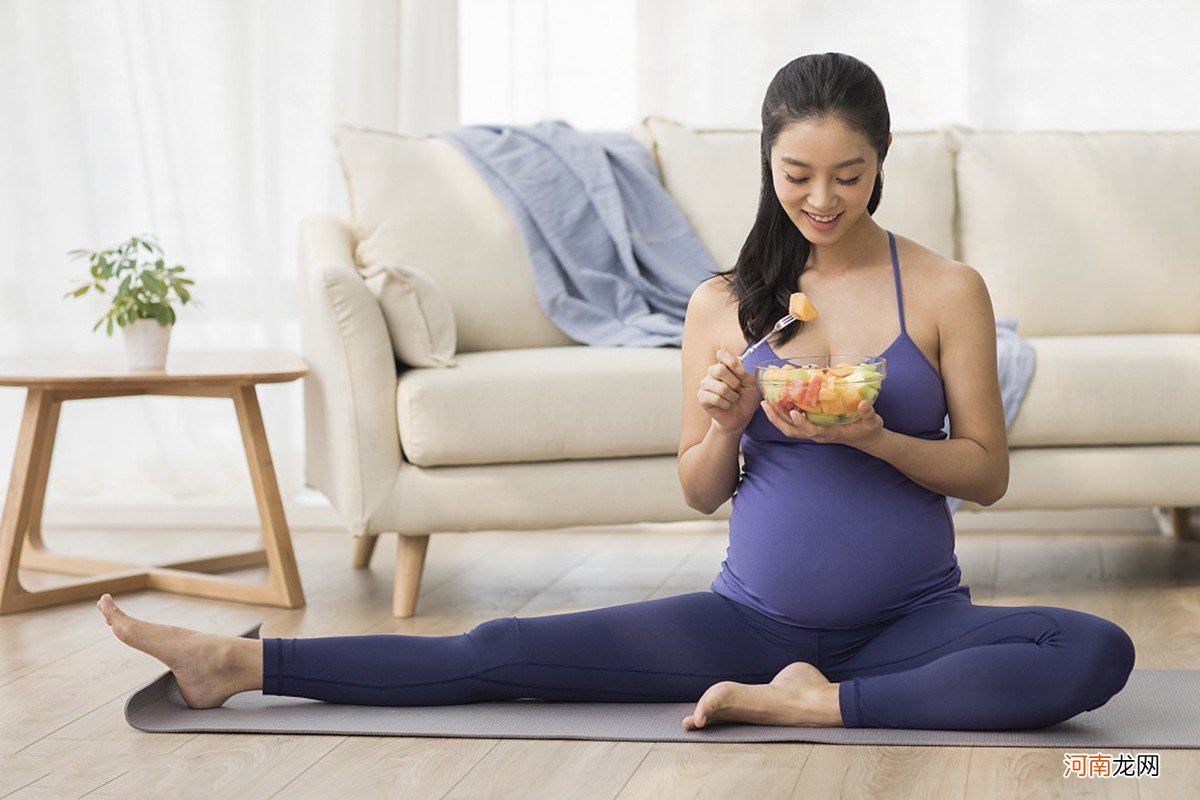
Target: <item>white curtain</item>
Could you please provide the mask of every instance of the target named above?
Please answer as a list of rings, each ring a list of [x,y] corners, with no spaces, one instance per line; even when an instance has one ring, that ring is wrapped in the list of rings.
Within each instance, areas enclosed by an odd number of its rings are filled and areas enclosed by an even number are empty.
[[[139,232],[156,232],[170,260],[189,267],[201,307],[180,309],[171,349],[301,348],[297,303],[297,227],[304,215],[346,212],[345,193],[329,135],[338,122],[417,132],[457,125],[455,5],[431,0],[184,1],[6,0],[0,4],[0,241],[7,243],[0,264],[0,354],[120,351],[121,339],[89,331],[104,309],[101,298],[59,299],[85,275],[80,264],[66,259],[68,249],[106,247]],[[150,508],[149,518],[187,524],[191,505],[242,509],[236,520],[255,521],[249,476],[231,401],[213,399],[138,397],[67,402],[63,406],[47,495],[47,524],[69,517],[70,507],[120,516],[122,507]],[[301,383],[260,387],[259,394],[281,490],[289,504],[303,493],[303,432]],[[0,478],[9,474],[24,397],[23,389],[0,389]]]
[[[742,0],[571,0],[460,0],[462,122],[523,122],[558,117],[584,128],[625,128],[646,114],[656,114],[699,127],[757,129],[763,92],[779,66],[804,53],[842,51],[862,59],[878,73],[887,89],[894,130],[919,130],[951,123],[1001,130],[1200,130],[1200,105],[1190,102],[1200,65],[1200,3],[1189,0]]]
[[[623,129],[650,113],[702,127],[756,128],[763,90],[778,67],[801,53],[839,50],[859,56],[878,72],[886,85],[896,130],[914,130],[953,122],[998,129],[1200,130],[1200,106],[1189,102],[1200,66],[1200,3],[1177,0],[794,0],[274,0],[0,0],[0,302],[0,354],[119,351],[120,340],[89,332],[103,308],[99,298],[59,299],[82,275],[67,250],[108,246],[141,231],[157,232],[171,259],[189,266],[202,307],[181,310],[172,348],[299,347],[295,230],[305,214],[347,210],[328,133],[338,121],[420,134],[456,125],[564,119],[584,129]],[[170,518],[228,523],[231,516],[188,514],[191,504],[237,509],[237,520],[254,523],[249,481],[231,403],[208,399],[123,398],[68,402],[63,408],[47,500],[47,524],[63,518],[63,507],[82,507],[81,521],[140,503],[150,524]],[[260,396],[283,495],[294,505],[302,496],[302,385],[261,386]],[[0,478],[7,479],[25,393],[0,387]],[[303,510],[289,506],[289,521],[303,525]]]

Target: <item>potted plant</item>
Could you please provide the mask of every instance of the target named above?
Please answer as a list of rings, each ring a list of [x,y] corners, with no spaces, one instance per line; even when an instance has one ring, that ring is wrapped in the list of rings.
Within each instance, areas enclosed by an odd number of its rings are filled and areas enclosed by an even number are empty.
[[[191,297],[189,288],[195,282],[184,276],[185,268],[181,265],[167,266],[162,249],[151,235],[141,235],[104,250],[94,251],[76,249],[67,253],[72,260],[86,258],[89,264],[90,280],[62,297],[79,297],[92,290],[112,297],[110,307],[93,328],[93,332],[105,324],[107,335],[111,336],[115,326],[122,328],[128,365],[131,370],[155,370],[164,368],[171,329],[176,319],[173,303],[184,305],[190,302],[197,304]]]

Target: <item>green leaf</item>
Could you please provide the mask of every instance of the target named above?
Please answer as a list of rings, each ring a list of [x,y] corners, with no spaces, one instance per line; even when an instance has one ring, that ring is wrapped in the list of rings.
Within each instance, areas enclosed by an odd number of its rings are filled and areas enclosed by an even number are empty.
[[[156,310],[155,317],[159,323],[164,326],[170,324],[171,319],[169,306],[163,305],[159,305]]]
[[[177,280],[177,283],[187,285],[194,285],[195,281],[191,279],[185,278],[181,278]]]
[[[176,316],[174,310],[169,306],[164,306],[168,320],[168,324],[173,325],[176,320]]]
[[[166,292],[166,285],[151,273],[143,273],[142,278],[142,284],[148,289],[156,294],[161,295]]]
[[[110,317],[107,322],[106,331],[107,329],[107,335],[111,336],[113,332],[113,321]]]
[[[182,303],[185,304],[190,300],[190,293],[184,288],[176,285],[176,291],[180,298]]]

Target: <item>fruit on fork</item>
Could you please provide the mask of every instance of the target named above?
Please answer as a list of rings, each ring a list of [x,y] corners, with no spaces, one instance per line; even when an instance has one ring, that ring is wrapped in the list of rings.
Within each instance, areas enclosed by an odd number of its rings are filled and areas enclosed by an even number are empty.
[[[815,307],[803,292],[791,293],[789,301],[789,314],[780,319],[769,333],[756,342],[746,348],[741,354],[739,358],[744,359],[766,341],[770,336],[786,327],[798,319],[806,322],[816,318],[818,313]]]
[[[818,315],[817,310],[805,293],[801,292],[791,293],[789,301],[789,314],[796,319],[807,322],[815,319]]]

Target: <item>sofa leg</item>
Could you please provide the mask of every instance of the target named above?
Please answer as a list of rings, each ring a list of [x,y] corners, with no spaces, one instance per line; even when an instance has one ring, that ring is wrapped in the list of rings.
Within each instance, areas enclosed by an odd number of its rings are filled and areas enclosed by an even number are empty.
[[[413,616],[416,606],[427,548],[430,536],[426,534],[417,536],[399,535],[393,591],[393,617],[406,618]]]
[[[1153,507],[1152,512],[1160,531],[1163,535],[1178,541],[1198,541],[1200,538],[1190,521],[1192,509],[1187,507]]]
[[[378,540],[378,534],[365,534],[356,538],[353,566],[357,569],[364,569],[369,567],[371,558]]]

